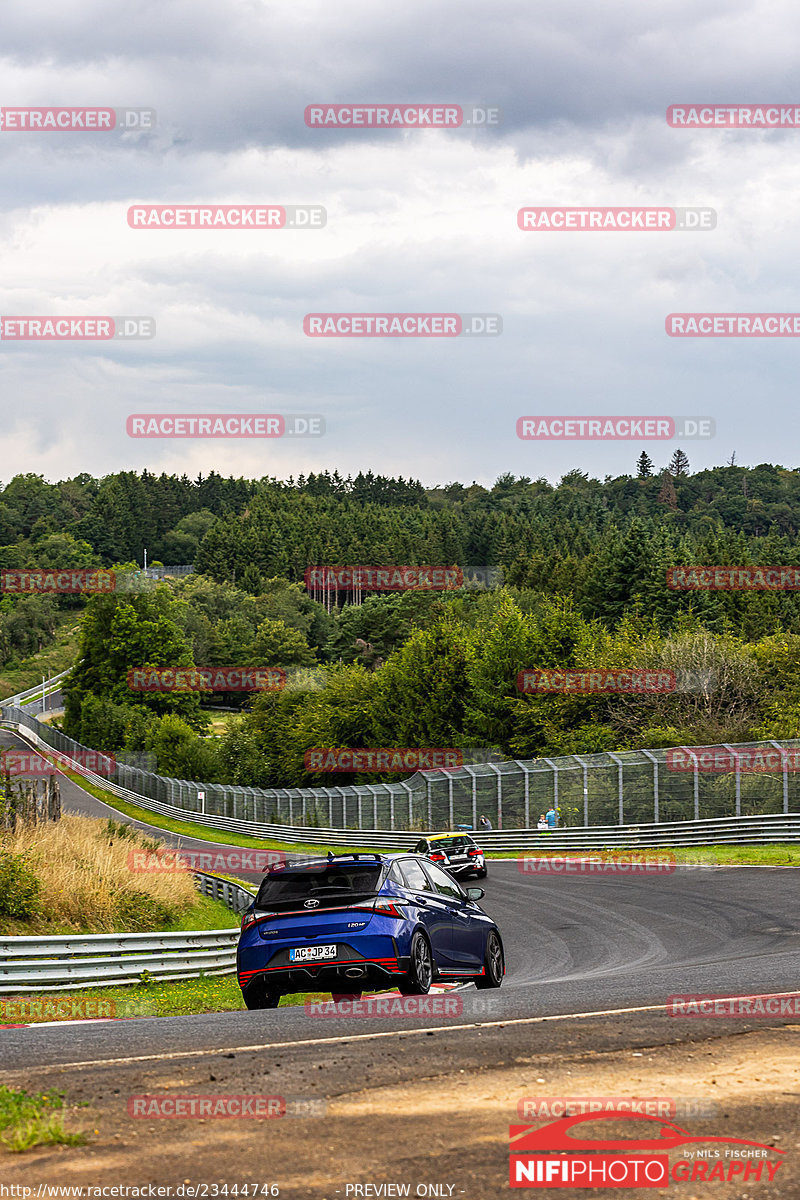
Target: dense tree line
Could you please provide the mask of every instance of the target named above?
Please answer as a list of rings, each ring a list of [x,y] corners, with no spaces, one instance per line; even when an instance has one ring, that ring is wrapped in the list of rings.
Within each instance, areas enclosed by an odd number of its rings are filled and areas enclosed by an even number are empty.
[[[67,692],[66,729],[73,736],[100,749],[154,749],[163,773],[252,784],[301,785],[326,782],[305,772],[302,754],[316,745],[444,745],[493,747],[510,756],[800,735],[800,600],[794,592],[679,592],[666,587],[667,567],[686,564],[793,564],[800,561],[800,472],[766,464],[751,469],[730,465],[692,474],[685,456],[676,453],[662,469],[642,454],[632,474],[600,481],[573,470],[557,484],[505,475],[492,488],[454,483],[427,491],[418,482],[366,474],[345,478],[333,472],[280,481],[121,474],[49,484],[37,476],[17,476],[0,493],[0,563],[4,566],[91,566],[141,562],[142,550],[163,560],[194,562],[198,573],[177,581],[95,598],[20,596],[0,599],[0,658],[30,653],[48,642],[64,609],[84,610],[80,658]],[[281,666],[291,681],[281,694],[216,696],[214,702],[242,708],[243,714],[222,741],[206,738],[209,705],[194,695],[131,694],[126,673],[131,666]],[[654,665],[708,671],[722,684],[669,696],[522,696],[515,687],[518,670],[547,665],[564,667]],[[302,585],[309,565],[414,564],[502,567],[505,588],[379,593],[316,595]]]

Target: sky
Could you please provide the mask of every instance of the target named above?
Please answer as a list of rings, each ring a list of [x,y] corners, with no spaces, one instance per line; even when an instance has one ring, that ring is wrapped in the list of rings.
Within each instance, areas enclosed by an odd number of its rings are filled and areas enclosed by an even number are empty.
[[[665,110],[673,105],[800,103],[797,63],[800,26],[790,0],[630,2],[425,0],[264,3],[259,0],[130,0],[118,8],[96,0],[3,0],[0,104],[9,108],[86,106],[156,110],[152,129],[38,131],[0,127],[0,316],[149,316],[156,336],[127,342],[0,340],[0,483],[28,470],[52,479],[134,470],[286,477],[326,469],[490,485],[503,472],[555,481],[575,467],[597,478],[633,472],[643,449],[660,469],[680,446],[694,470],[728,462],[793,466],[798,337],[669,337],[664,322],[669,313],[790,313],[800,309],[797,290],[800,129],[671,128]],[[520,207],[707,207],[716,211],[716,228],[690,231],[522,231],[516,221]],[[503,332],[491,337],[308,337],[302,323],[308,313],[499,313]],[[315,205],[326,210],[325,227],[309,229],[130,229],[127,210],[134,205]],[[125,425],[131,414],[314,414],[323,418],[325,433],[314,438],[134,438]],[[710,417],[715,436],[702,439],[521,440],[516,433],[520,416]],[[307,105],[453,104],[497,110],[497,123],[445,129],[309,128]]]

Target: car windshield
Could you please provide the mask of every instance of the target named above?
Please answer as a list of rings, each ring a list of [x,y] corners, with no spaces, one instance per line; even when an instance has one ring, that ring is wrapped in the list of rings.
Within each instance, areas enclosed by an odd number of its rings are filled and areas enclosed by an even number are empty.
[[[437,839],[431,843],[432,849],[442,849],[446,851],[456,849],[465,849],[469,846],[474,845],[471,839],[464,837],[453,837],[449,838]]]
[[[256,907],[276,911],[294,908],[309,899],[317,899],[321,907],[331,907],[357,898],[376,894],[383,864],[376,862],[333,862],[322,864],[297,865],[270,873],[262,882],[256,900]]]

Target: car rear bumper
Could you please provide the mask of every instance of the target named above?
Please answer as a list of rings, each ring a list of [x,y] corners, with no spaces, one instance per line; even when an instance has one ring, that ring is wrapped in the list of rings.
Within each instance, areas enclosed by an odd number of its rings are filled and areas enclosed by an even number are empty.
[[[371,946],[364,946],[362,953],[355,945],[338,943],[339,952],[336,960],[304,963],[289,963],[287,946],[274,947],[274,952],[268,956],[253,949],[240,949],[237,964],[238,984],[243,990],[255,981],[260,985],[264,983],[286,992],[358,988],[381,987],[394,978],[401,977],[408,971],[409,957],[399,955],[396,942],[389,938],[370,938]]]

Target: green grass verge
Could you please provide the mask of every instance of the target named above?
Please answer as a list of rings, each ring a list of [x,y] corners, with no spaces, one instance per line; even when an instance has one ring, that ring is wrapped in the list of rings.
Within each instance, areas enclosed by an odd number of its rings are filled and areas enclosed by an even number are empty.
[[[171,981],[154,981],[124,986],[78,989],[45,995],[35,994],[0,997],[0,1023],[23,1024],[75,1019],[165,1017],[241,1010],[245,1008],[235,974]],[[295,993],[282,998],[280,1006],[299,1006],[310,1000],[330,1000],[330,992]]]
[[[18,663],[8,664],[0,670],[0,697],[7,697],[41,683],[42,674],[49,678],[73,665],[77,657],[79,626],[79,620],[73,611],[65,616],[58,628],[53,643],[44,650]]]
[[[40,1145],[80,1145],[86,1142],[86,1135],[79,1131],[67,1131],[64,1126],[64,1094],[55,1091],[28,1094],[25,1090],[0,1086],[0,1143],[8,1152],[19,1153]]]
[[[191,908],[186,910],[171,922],[152,932],[173,932],[238,928],[241,919],[222,902],[198,894]],[[2,922],[1,933],[7,936],[75,936],[98,933],[97,929],[82,928],[55,922],[48,924],[39,919],[34,926],[25,921],[7,919]],[[140,930],[132,930],[121,926],[107,933],[148,932]]]
[[[117,797],[112,793],[87,781],[75,772],[65,772],[67,777],[88,793],[113,808],[130,817],[171,833],[188,837],[248,848],[275,849],[325,854],[330,850],[341,854],[347,847],[323,844],[310,844],[299,842],[283,842],[272,839],[264,839],[213,828],[185,820],[174,819],[132,804]],[[385,848],[365,846],[357,848],[365,851],[386,852]],[[409,839],[415,835],[407,834]],[[397,850],[404,848],[399,844]]]

